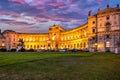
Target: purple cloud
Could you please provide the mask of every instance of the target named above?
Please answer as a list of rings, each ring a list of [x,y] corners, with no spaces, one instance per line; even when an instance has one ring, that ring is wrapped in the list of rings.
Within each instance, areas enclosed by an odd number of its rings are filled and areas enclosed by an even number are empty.
[[[63,28],[68,29],[74,28],[83,24],[87,22],[87,17],[89,9],[90,11],[91,9],[94,15],[97,12],[98,8],[105,8],[106,5],[109,4],[113,7],[117,4],[120,3],[120,0],[84,0],[0,0],[0,24],[2,24],[2,26],[0,28],[5,29],[7,29],[9,25],[9,28],[18,31],[24,29],[26,30],[23,32],[41,32],[43,33],[48,31],[49,26],[50,26],[56,23],[57,24],[61,25]]]

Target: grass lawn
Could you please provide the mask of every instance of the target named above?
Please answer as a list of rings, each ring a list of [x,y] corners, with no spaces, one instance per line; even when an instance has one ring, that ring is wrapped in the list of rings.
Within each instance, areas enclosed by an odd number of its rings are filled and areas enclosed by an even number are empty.
[[[120,80],[120,55],[118,55],[111,53],[52,53],[46,52],[46,53],[28,52],[24,53],[18,52],[20,53],[0,53],[0,80]]]

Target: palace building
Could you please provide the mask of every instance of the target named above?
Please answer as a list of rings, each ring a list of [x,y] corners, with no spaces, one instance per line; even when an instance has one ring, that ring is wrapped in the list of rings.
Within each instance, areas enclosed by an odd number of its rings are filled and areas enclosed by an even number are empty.
[[[62,26],[56,25],[50,26],[48,33],[42,34],[24,33],[20,33],[10,30],[6,30],[2,32],[0,30],[0,48],[4,48],[8,50],[15,49],[17,49],[20,40],[23,40],[24,44],[24,48],[27,50],[31,49],[38,50],[42,49],[51,50],[67,48],[68,49],[73,49],[75,48],[79,50],[83,50],[87,49],[90,51],[106,52],[105,51],[115,52],[115,49],[119,49],[120,47],[120,8],[118,4],[115,8],[111,8],[108,4],[107,7],[103,10],[98,9],[98,10],[97,14],[93,15],[92,16],[91,11],[89,11],[88,16],[88,22],[76,28],[70,30],[66,30],[61,27]]]

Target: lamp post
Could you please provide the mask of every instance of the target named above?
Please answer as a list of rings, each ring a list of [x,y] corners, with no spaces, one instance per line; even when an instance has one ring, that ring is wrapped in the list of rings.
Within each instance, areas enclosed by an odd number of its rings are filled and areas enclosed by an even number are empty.
[[[95,44],[95,52],[97,52],[97,48],[98,44],[96,42]]]
[[[97,46],[98,48],[98,19],[96,14],[96,31],[95,38],[96,36],[95,41],[95,52],[99,51],[98,50]]]

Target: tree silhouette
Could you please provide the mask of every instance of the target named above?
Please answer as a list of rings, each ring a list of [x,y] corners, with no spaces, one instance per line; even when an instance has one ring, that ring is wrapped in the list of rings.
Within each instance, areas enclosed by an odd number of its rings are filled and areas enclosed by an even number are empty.
[[[19,44],[17,45],[18,47],[18,51],[25,51],[24,47],[24,43],[23,39],[19,39]]]

